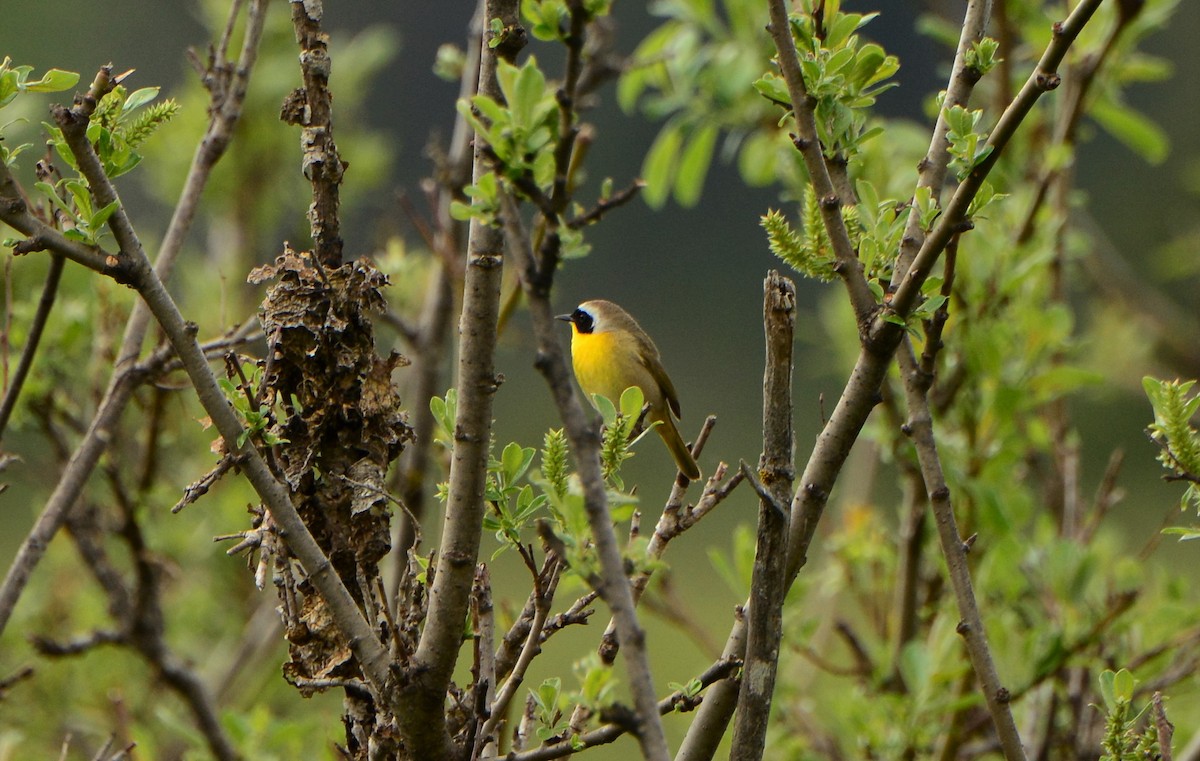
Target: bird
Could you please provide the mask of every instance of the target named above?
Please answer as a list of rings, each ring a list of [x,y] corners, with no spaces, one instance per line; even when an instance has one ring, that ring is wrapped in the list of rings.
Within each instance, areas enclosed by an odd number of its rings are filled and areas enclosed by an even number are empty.
[[[616,403],[625,389],[636,386],[641,390],[648,409],[646,417],[649,422],[658,422],[655,428],[667,447],[681,473],[689,480],[699,480],[701,472],[694,458],[679,432],[674,421],[680,417],[680,406],[675,387],[663,367],[658,350],[651,339],[628,312],[611,301],[596,299],[583,302],[570,314],[558,315],[557,319],[572,323],[571,349],[573,370],[578,384],[590,401],[594,395],[601,395]]]

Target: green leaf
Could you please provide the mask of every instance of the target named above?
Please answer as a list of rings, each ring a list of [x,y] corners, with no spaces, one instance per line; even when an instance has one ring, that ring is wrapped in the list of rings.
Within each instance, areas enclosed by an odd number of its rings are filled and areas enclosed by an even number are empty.
[[[675,197],[681,206],[690,208],[698,202],[702,192],[705,178],[712,161],[718,130],[716,126],[711,124],[704,124],[692,136],[682,156],[677,172],[675,183]]]
[[[773,73],[768,73],[754,82],[753,86],[757,91],[770,100],[776,102],[791,105],[790,95],[787,89],[785,81],[780,77]]]
[[[1162,533],[1168,535],[1175,535],[1179,537],[1180,542],[1200,539],[1200,527],[1168,527],[1162,529]],[[1182,505],[1180,509],[1187,509],[1187,505]]]
[[[640,416],[645,402],[643,392],[641,388],[637,386],[631,386],[623,390],[620,400],[620,412],[624,417],[635,420]]]
[[[867,284],[875,299],[877,304],[883,304],[885,295],[884,289],[880,282],[876,279],[870,279]],[[894,317],[899,324],[904,324],[903,320],[898,318],[894,314],[890,314],[885,317]]]
[[[617,410],[612,401],[600,394],[592,394],[591,397],[594,405],[599,413],[606,426],[610,425],[617,419]]]
[[[42,192],[49,201],[65,213],[73,217],[75,216],[73,212],[58,195],[53,185],[43,181],[34,182],[34,187],[38,190]]]
[[[855,14],[844,14],[835,16],[826,9],[828,17],[834,18],[828,26],[825,43],[829,49],[836,49],[842,46],[864,21],[862,16]],[[878,14],[871,14],[872,18]]]
[[[648,205],[652,208],[661,208],[665,202],[670,191],[675,170],[677,157],[683,141],[682,131],[679,125],[673,121],[667,123],[659,133],[647,154],[642,167],[642,175],[645,185],[642,195]]]
[[[1108,132],[1115,138],[1152,165],[1160,165],[1169,153],[1169,140],[1163,129],[1145,116],[1124,104],[1115,103],[1106,98],[1099,98],[1093,105],[1089,113]]]
[[[873,81],[877,72],[887,58],[887,54],[881,46],[873,43],[869,43],[860,49],[856,58],[855,66],[850,79],[861,86],[865,86]]]
[[[521,446],[514,442],[510,442],[504,447],[501,457],[501,466],[502,472],[506,477],[507,483],[512,483],[516,478],[521,467],[524,457],[524,452]],[[532,450],[529,457],[532,458]]]
[[[1121,668],[1115,675],[1112,682],[1113,695],[1118,701],[1129,702],[1132,700],[1137,680],[1133,676],[1127,669]]]
[[[124,115],[150,102],[156,98],[160,91],[160,87],[148,87],[138,89],[129,95],[124,102],[122,109]]]
[[[531,128],[537,124],[536,116],[539,104],[547,95],[545,75],[537,68],[536,59],[531,56],[518,72],[513,91],[504,93],[509,97],[509,103],[516,124]]]
[[[81,77],[78,73],[55,69],[49,69],[40,80],[25,83],[24,89],[31,92],[57,92],[69,89],[75,86]]]

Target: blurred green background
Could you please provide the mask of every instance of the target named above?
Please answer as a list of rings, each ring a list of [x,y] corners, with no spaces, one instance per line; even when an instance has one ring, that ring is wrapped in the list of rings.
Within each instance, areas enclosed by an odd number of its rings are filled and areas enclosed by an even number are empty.
[[[709,473],[717,462],[756,461],[759,449],[762,281],[767,269],[779,266],[767,250],[757,219],[777,201],[772,189],[747,189],[731,166],[717,162],[710,171],[700,204],[688,210],[671,204],[658,213],[635,201],[589,232],[592,254],[564,268],[554,299],[563,312],[586,298],[610,298],[623,304],[654,337],[681,395],[685,437],[692,437],[707,413],[719,419],[700,465]],[[406,3],[349,0],[326,3],[325,28],[332,32],[336,129],[343,150],[349,150],[349,125],[337,121],[341,102],[355,100],[355,118],[384,137],[352,160],[346,179],[348,197],[364,176],[372,185],[345,205],[347,255],[370,254],[393,233],[418,247],[419,239],[398,209],[397,194],[404,191],[421,203],[418,183],[431,169],[423,149],[432,133],[449,134],[457,89],[432,74],[436,49],[445,41],[463,45],[474,2]],[[1090,201],[1082,225],[1193,313],[1197,293],[1195,271],[1142,267],[1154,252],[1188,239],[1200,218],[1200,62],[1194,50],[1200,35],[1200,4],[1184,2],[1168,30],[1149,40],[1146,49],[1173,61],[1176,73],[1169,81],[1137,87],[1131,103],[1164,127],[1173,151],[1163,164],[1150,166],[1098,130],[1087,126],[1077,176]],[[86,82],[98,66],[111,61],[116,71],[138,69],[130,87],[160,85],[168,98],[193,76],[183,57],[188,46],[202,50],[210,39],[194,2],[114,0],[102,3],[50,0],[4,7],[0,51],[19,64],[77,70]],[[1129,496],[1116,510],[1134,548],[1153,538],[1178,501],[1178,489],[1160,482],[1154,449],[1142,431],[1152,417],[1137,380],[1158,367],[1125,367],[1122,352],[1107,366],[1105,346],[1096,346],[1093,355],[1113,380],[1074,405],[1084,447],[1085,481],[1093,484],[1113,447],[1128,451],[1122,481]],[[943,83],[949,53],[912,30],[916,14],[933,10],[956,15],[960,3],[846,3],[862,11],[885,6],[868,33],[901,59],[900,86],[880,98],[881,112],[925,122],[921,103]],[[738,597],[709,565],[706,550],[728,551],[734,526],[753,523],[756,506],[748,491],[730,500],[667,554],[674,571],[691,580],[681,591],[697,619],[711,624],[709,638],[720,645]],[[497,364],[506,379],[496,398],[497,438],[535,445],[556,417],[543,381],[532,369],[533,344],[520,316],[505,334]],[[825,411],[831,410],[846,373],[838,358],[822,355],[816,285],[801,281],[795,415],[798,456],[805,457]],[[600,92],[606,104],[585,116],[598,129],[589,164],[591,177],[612,176],[618,188],[636,176],[659,126],[614,108],[610,84]],[[0,497],[0,560],[6,564],[40,506],[37,497],[56,474],[21,472],[12,477],[26,485]],[[675,628],[651,622],[650,651],[665,656],[656,665],[659,682],[684,681],[714,656]],[[626,483],[638,483],[648,523],[669,490],[665,452],[652,442],[627,467]],[[120,187],[136,220],[144,230],[162,231],[174,194],[145,187],[133,176]],[[369,80],[339,91],[339,59],[364,41],[386,49],[385,38],[400,46]],[[307,197],[295,196],[292,205],[263,232],[258,262],[271,261],[285,238],[302,247]],[[654,22],[642,3],[616,3],[617,47],[628,53]],[[259,297],[239,273],[214,256],[203,264],[221,271],[224,304],[253,304]],[[587,649],[599,632],[595,626],[558,635],[547,651],[564,659]],[[258,139],[273,141],[297,155],[298,133],[268,115]],[[1167,540],[1154,557],[1165,562],[1188,563],[1189,551]],[[338,700],[322,698],[330,738],[338,738]],[[230,561],[226,584],[249,584],[239,561]],[[11,702],[0,704],[0,727],[18,720]],[[172,144],[168,131],[158,138],[183,160],[193,149]],[[86,661],[51,665],[83,676]],[[506,555],[497,573],[520,573]],[[190,246],[196,256],[207,244],[194,232]],[[314,704],[293,700],[296,712],[310,712]],[[180,487],[199,473],[180,473]],[[286,14],[286,3],[276,3],[271,13]],[[188,522],[187,512],[170,520]]]

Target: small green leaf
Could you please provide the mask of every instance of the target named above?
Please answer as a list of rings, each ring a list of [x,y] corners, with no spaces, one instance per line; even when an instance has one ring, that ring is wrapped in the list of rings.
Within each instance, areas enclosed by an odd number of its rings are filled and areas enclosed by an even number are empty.
[[[652,208],[661,208],[665,202],[672,186],[672,179],[675,173],[677,159],[683,140],[682,131],[677,123],[673,121],[667,123],[659,133],[647,154],[642,167],[642,177],[645,183],[645,188],[642,195],[648,205]]]
[[[884,301],[885,293],[882,284],[876,279],[870,279],[867,283],[877,303],[881,305]],[[903,320],[899,320],[899,324],[903,324]],[[890,315],[894,317],[896,315]]]
[[[644,403],[644,395],[642,389],[637,386],[632,386],[625,389],[622,393],[620,400],[620,412],[624,417],[635,420],[640,416]]]
[[[610,426],[617,419],[617,410],[612,401],[600,394],[591,395],[594,405],[600,414],[603,421],[606,426]]]
[[[160,91],[160,87],[147,87],[136,90],[127,97],[122,107],[122,112],[126,114],[150,102],[156,98]]]
[[[75,86],[81,77],[78,73],[55,69],[49,69],[40,80],[25,83],[24,89],[31,92],[57,92],[67,90]]]
[[[785,83],[783,79],[772,73],[768,73],[753,83],[754,88],[765,97],[775,102],[790,105],[790,96]]]
[[[681,206],[689,208],[695,205],[700,198],[706,175],[712,160],[716,140],[718,136],[717,126],[710,124],[704,124],[692,136],[681,158],[675,183],[675,197]]]

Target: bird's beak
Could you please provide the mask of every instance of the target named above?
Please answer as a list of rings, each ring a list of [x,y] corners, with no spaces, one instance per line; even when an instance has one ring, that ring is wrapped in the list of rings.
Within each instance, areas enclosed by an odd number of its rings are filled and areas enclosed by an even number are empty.
[[[573,322],[572,314],[564,314],[562,315],[558,315],[554,318],[565,322]]]

